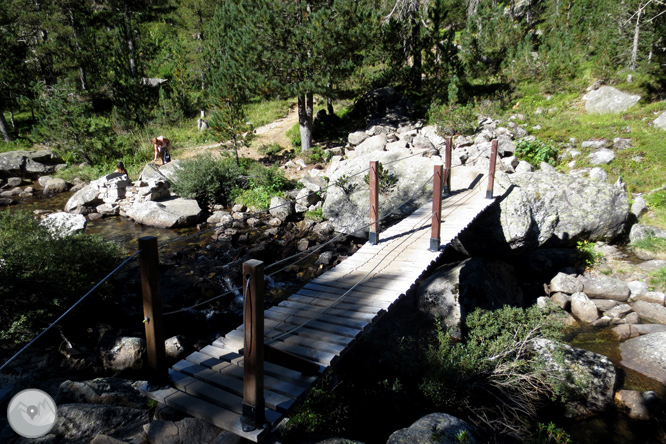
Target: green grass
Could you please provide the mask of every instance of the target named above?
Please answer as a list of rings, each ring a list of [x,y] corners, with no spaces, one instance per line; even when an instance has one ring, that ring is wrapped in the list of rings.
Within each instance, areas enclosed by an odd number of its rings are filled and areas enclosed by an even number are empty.
[[[666,238],[650,237],[645,239],[640,240],[632,244],[634,248],[645,250],[654,253],[666,253]]]
[[[650,273],[650,283],[654,288],[655,291],[664,291],[666,288],[666,267],[654,271]]]
[[[296,99],[277,99],[268,101],[268,100],[258,98],[251,101],[246,108],[246,116],[248,121],[251,122],[254,128],[262,126],[284,117],[287,115],[291,107],[295,105]]]
[[[537,83],[518,86],[516,103],[506,114],[522,113],[527,117],[524,126],[532,134],[561,148],[569,144],[570,137],[577,139],[572,147],[582,153],[576,160],[575,168],[592,167],[586,157],[592,150],[581,148],[581,143],[586,140],[605,138],[611,145],[614,138],[618,137],[631,139],[632,147],[616,153],[616,158],[611,164],[599,166],[609,173],[609,181],[613,182],[619,177],[626,182],[628,192],[647,192],[666,183],[666,152],[663,148],[664,131],[649,125],[664,109],[664,102],[650,103],[643,99],[631,109],[619,114],[587,114],[582,100],[585,90],[546,95]],[[633,87],[629,92],[638,93],[645,97],[646,92],[632,83]],[[534,125],[541,125],[541,130],[532,130]],[[569,168],[562,164],[562,171],[568,172]],[[538,108],[542,109],[542,114],[535,114]]]
[[[14,121],[16,125],[16,130],[13,129],[10,121],[10,114],[6,112],[4,114],[6,122],[14,140],[11,142],[6,142],[0,137],[0,152],[5,152],[21,150],[32,150],[33,141],[29,138],[32,122],[32,114],[29,112],[14,112]]]

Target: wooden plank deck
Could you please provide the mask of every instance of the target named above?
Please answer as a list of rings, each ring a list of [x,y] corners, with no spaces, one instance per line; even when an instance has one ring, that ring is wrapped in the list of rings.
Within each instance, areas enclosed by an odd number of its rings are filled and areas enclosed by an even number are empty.
[[[378,245],[365,244],[352,256],[315,279],[280,304],[265,311],[265,345],[295,361],[304,361],[319,370],[313,375],[297,371],[298,365],[286,367],[266,360],[264,379],[267,427],[244,433],[240,424],[243,390],[243,346],[244,330],[241,326],[173,366],[169,373],[171,388],[149,392],[141,390],[150,398],[204,420],[246,439],[257,442],[303,398],[321,374],[343,356],[357,340],[418,282],[421,277],[436,261],[444,248],[494,200],[485,198],[485,192],[476,189],[458,191],[444,199],[442,205],[441,251],[429,251],[431,231],[431,202],[425,205],[397,224],[380,233]]]

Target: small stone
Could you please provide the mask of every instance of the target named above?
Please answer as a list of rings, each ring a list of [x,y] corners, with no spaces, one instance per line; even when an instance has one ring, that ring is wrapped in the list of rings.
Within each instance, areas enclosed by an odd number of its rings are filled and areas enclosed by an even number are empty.
[[[640,324],[641,320],[639,315],[637,314],[639,313],[632,312],[625,316],[624,320],[626,324],[630,324],[634,325],[636,324]]]
[[[589,299],[585,293],[581,292],[577,292],[572,295],[571,305],[572,313],[576,318],[586,323],[590,324],[596,321],[599,317],[596,305]]]
[[[616,392],[614,398],[617,405],[627,410],[630,418],[637,420],[646,420],[650,419],[650,414],[644,398],[640,392],[632,390],[621,390]]]
[[[622,342],[627,340],[631,338],[639,336],[640,334],[633,325],[627,324],[623,324],[617,326],[612,329],[613,335],[614,333],[615,338],[618,342]]]
[[[308,239],[304,238],[298,241],[297,246],[298,251],[302,252],[308,249],[309,245],[309,243]]]
[[[569,294],[572,294],[583,291],[583,284],[574,276],[560,272],[552,279],[549,285],[550,292],[557,292]]]
[[[554,303],[560,307],[565,310],[570,310],[571,302],[571,296],[560,292],[556,292],[558,293],[551,294],[550,299]]]

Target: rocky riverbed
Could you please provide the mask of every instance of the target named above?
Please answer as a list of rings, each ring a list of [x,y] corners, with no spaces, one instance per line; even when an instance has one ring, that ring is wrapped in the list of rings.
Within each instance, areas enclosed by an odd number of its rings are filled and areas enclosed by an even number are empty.
[[[606,374],[591,397],[596,403],[573,408],[587,415],[614,409],[656,430],[647,441],[663,442],[663,423],[659,409],[666,394],[663,387],[664,295],[649,288],[649,270],[666,265],[651,258],[632,260],[616,244],[628,242],[629,223],[646,210],[638,204],[631,209],[622,183],[610,184],[599,169],[575,170],[573,175],[562,175],[543,163],[540,172],[514,156],[516,142],[531,137],[520,125],[520,115],[504,122],[481,118],[477,135],[454,138],[453,189],[487,171],[491,138],[501,141],[496,193],[499,201],[453,243],[458,252],[418,289],[413,301],[423,315],[448,314],[447,324],[455,328],[473,307],[497,308],[503,305],[558,304],[568,312],[570,326],[588,337],[592,331],[620,344],[611,360],[594,353],[571,352],[589,364],[579,366],[594,375],[598,366]],[[398,207],[397,217],[424,202],[431,194],[427,187],[419,191],[422,179],[432,174],[432,163],[442,162],[444,140],[436,130],[411,117],[411,103],[385,88],[363,98],[368,128],[349,135],[347,146],[338,148],[327,171],[302,172],[303,189],[290,198],[304,200],[310,193],[324,190],[329,179],[324,201],[301,204],[300,212],[319,205],[330,220],[318,224],[291,213],[260,216],[244,208],[214,209],[205,224],[200,219],[190,233],[211,228],[204,238],[162,253],[160,269],[165,311],[178,311],[166,318],[169,358],[175,360],[239,324],[240,264],[249,258],[264,260],[269,265],[296,252],[324,244],[338,232],[359,233],[355,223],[368,213],[362,173],[370,160],[381,160],[399,184],[382,195],[388,209],[407,196],[416,196],[409,205]],[[144,379],[140,289],[136,265],[132,265],[114,280],[117,297],[86,306],[86,322],[63,322],[62,330],[47,337],[41,349],[25,352],[3,380],[0,402],[6,403],[10,395],[27,384],[45,389],[63,403],[63,413],[49,442],[163,442],[166,436],[188,437],[176,442],[211,442],[220,437],[220,431],[200,421],[180,416],[169,410],[149,408],[135,399],[131,380]],[[70,206],[70,211],[92,217],[123,218],[135,204],[154,206],[165,195],[160,176],[133,183],[108,177],[88,189],[89,202]],[[362,239],[341,238],[302,263],[291,265],[268,279],[268,305],[278,302],[312,277],[352,255]],[[394,438],[439,430],[473,430],[469,425],[443,414],[435,414],[396,434]],[[586,269],[577,262],[576,242],[589,239],[603,258],[596,267]],[[7,181],[1,185],[19,197],[28,193],[27,184]],[[639,385],[622,370],[626,367],[650,376]],[[597,340],[580,340],[572,333],[573,342],[598,353]],[[212,305],[180,310],[228,291]],[[96,427],[85,427],[83,417],[95,418]],[[596,151],[627,149],[623,147],[596,147]],[[609,442],[638,442],[626,436]],[[654,237],[663,235],[653,227],[646,228]],[[304,167],[294,162],[284,167],[298,170]],[[0,438],[12,439],[5,426]],[[574,145],[564,154],[573,158]],[[149,167],[145,174],[153,176],[155,168]],[[610,155],[600,161],[613,162]]]

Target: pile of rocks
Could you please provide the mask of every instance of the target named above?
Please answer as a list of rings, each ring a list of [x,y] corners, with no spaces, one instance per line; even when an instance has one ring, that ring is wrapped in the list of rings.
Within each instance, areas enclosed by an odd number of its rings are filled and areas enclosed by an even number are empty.
[[[169,179],[160,170],[156,164],[147,164],[138,180],[134,182],[130,181],[127,174],[113,173],[91,182],[79,190],[70,198],[65,207],[65,211],[70,213],[87,215],[88,219],[97,219],[102,217],[119,215],[129,217],[137,222],[145,225],[163,228],[174,228],[194,225],[199,221],[202,211],[195,200],[179,198],[171,195]],[[178,168],[173,161],[170,168]]]

